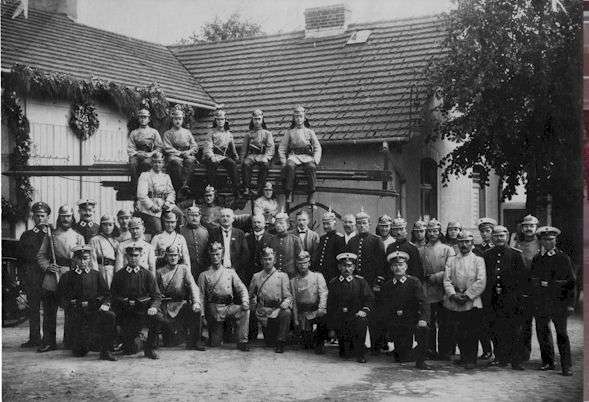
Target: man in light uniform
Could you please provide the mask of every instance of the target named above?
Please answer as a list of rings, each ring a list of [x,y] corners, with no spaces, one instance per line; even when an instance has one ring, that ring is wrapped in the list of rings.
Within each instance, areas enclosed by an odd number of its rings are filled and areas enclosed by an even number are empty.
[[[155,279],[156,269],[156,261],[154,249],[149,243],[145,241],[143,235],[144,227],[141,218],[133,217],[129,223],[129,230],[132,238],[119,244],[115,264],[115,272],[119,271],[127,265],[127,253],[125,252],[126,248],[132,245],[138,247],[140,255],[138,265],[150,272]]]
[[[187,189],[193,172],[194,167],[199,164],[196,158],[198,151],[198,146],[192,134],[189,130],[182,127],[184,116],[184,112],[179,108],[175,108],[172,114],[172,121],[173,127],[163,133],[163,150],[167,158],[167,167],[175,190]]]
[[[258,109],[253,111],[248,133],[245,134],[242,146],[242,185],[244,186],[246,195],[250,193],[251,177],[253,168],[256,164],[259,168],[257,187],[259,193],[261,193],[262,187],[265,184],[269,166],[274,156],[275,148],[274,140],[271,132],[266,129],[262,110]]]
[[[140,109],[137,114],[139,127],[131,132],[129,136],[127,151],[131,168],[131,180],[135,188],[140,172],[151,170],[151,158],[154,152],[160,151],[163,145],[159,132],[148,125],[150,120],[150,112],[146,109]]]

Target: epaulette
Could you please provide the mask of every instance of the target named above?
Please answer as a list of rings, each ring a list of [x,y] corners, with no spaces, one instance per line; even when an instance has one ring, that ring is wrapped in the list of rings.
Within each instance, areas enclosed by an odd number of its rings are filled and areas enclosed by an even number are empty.
[[[344,235],[338,232],[336,232],[336,235],[343,238],[344,236]]]
[[[520,249],[514,247],[510,247],[511,249],[520,253],[522,253],[524,252]]]
[[[364,277],[359,275],[354,274],[353,276],[357,278],[364,279]]]

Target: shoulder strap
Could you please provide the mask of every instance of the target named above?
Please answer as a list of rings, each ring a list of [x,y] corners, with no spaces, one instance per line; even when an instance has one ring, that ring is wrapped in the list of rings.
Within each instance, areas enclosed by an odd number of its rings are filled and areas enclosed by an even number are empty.
[[[277,272],[276,268],[271,274],[267,276],[258,288],[256,289],[255,293],[256,297],[260,292],[263,287],[270,278],[271,277]]]

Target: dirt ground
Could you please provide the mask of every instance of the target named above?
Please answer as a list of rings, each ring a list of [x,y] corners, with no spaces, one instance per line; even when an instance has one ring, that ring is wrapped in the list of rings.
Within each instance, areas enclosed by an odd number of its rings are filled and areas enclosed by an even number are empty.
[[[254,345],[249,353],[238,352],[233,345],[203,352],[187,351],[180,347],[160,349],[160,360],[155,361],[144,358],[142,354],[121,357],[118,362],[99,361],[97,352],[82,358],[75,358],[63,350],[39,354],[32,350],[18,347],[28,336],[27,323],[15,328],[3,328],[2,395],[4,401],[42,400],[59,401],[80,401],[84,400],[133,401],[161,400],[170,401],[205,400],[389,400],[410,401],[414,400],[459,401],[578,401],[582,399],[582,358],[583,332],[581,318],[573,317],[570,322],[574,377],[562,377],[558,371],[543,372],[533,369],[539,365],[538,345],[534,343],[533,355],[524,372],[515,372],[510,369],[478,369],[467,373],[447,362],[430,362],[435,370],[427,372],[415,371],[411,364],[393,364],[388,357],[369,357],[369,362],[364,364],[338,359],[336,347],[330,347],[326,356],[317,356],[306,351],[289,349],[281,356],[260,345]],[[59,327],[58,336],[63,333]]]

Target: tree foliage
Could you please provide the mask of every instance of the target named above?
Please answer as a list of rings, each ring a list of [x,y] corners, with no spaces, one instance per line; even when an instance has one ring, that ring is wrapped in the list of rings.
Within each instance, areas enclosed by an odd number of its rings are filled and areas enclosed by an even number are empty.
[[[443,55],[433,61],[429,69],[430,88],[441,101],[437,109],[439,118],[428,139],[449,139],[459,145],[441,160],[443,180],[447,181],[450,176],[465,174],[475,165],[482,165],[488,173],[481,181],[488,184],[488,175],[493,169],[504,182],[502,196],[507,199],[514,195],[519,184],[526,184],[527,209],[534,214],[539,199],[550,195],[554,201],[554,208],[576,207],[582,190],[580,150],[582,80],[581,67],[582,16],[580,0],[459,0],[455,10],[443,16],[446,26]]]
[[[234,13],[226,20],[221,20],[218,16],[211,22],[205,24],[201,29],[200,33],[193,32],[189,37],[180,40],[179,44],[192,44],[204,42],[215,42],[219,41],[240,39],[253,37],[263,34],[262,28],[260,24],[242,18],[238,13]]]

